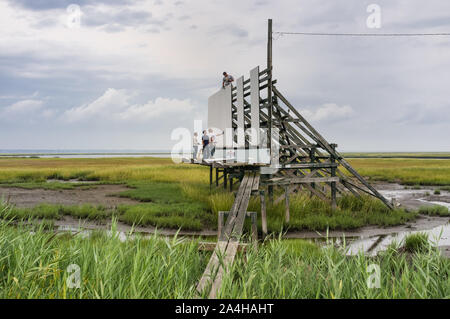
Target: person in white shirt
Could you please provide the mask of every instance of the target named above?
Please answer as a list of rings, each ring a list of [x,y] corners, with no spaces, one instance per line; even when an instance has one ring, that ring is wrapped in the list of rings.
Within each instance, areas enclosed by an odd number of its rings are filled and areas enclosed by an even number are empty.
[[[192,141],[193,149],[193,159],[196,160],[197,158],[198,151],[199,145],[200,144],[198,140],[198,133],[196,132],[194,132]]]
[[[209,135],[209,141],[210,155],[213,156],[214,156],[216,146],[217,142],[216,139],[216,135],[214,134],[212,129],[210,128],[208,129]],[[220,136],[224,134],[223,132],[217,135],[218,136]]]

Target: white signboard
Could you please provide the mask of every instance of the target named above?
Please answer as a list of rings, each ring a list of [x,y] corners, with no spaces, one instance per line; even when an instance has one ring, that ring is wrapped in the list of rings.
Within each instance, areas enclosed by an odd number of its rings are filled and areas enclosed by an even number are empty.
[[[212,128],[216,136],[222,132],[226,132],[227,130],[231,132],[232,128],[232,104],[231,85],[229,85],[224,88],[226,89],[221,89],[213,95],[209,97],[208,102],[208,128]],[[224,135],[220,135],[216,138],[217,143],[216,147],[225,147],[224,142]]]

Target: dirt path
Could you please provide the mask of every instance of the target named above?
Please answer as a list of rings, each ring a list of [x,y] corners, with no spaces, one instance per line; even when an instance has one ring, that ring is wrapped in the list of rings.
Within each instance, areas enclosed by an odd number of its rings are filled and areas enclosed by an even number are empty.
[[[128,189],[125,185],[99,185],[88,189],[55,190],[33,189],[11,188],[0,188],[0,198],[3,198],[18,207],[32,207],[42,203],[68,205],[80,205],[85,204],[102,205],[106,207],[111,208],[121,204],[136,204],[140,201],[113,196]]]

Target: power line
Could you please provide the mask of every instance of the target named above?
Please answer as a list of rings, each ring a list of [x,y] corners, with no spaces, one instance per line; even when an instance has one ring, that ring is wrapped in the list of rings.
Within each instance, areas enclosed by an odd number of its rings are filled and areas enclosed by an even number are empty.
[[[315,36],[339,36],[360,37],[412,37],[435,36],[450,36],[450,33],[322,33],[300,32],[272,32],[280,36],[285,35],[292,35]]]

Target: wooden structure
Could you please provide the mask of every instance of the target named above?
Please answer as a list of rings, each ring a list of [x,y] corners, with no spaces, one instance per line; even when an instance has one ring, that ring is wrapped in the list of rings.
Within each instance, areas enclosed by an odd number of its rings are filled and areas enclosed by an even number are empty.
[[[266,206],[267,200],[276,202],[285,201],[285,221],[290,222],[289,197],[292,192],[306,192],[327,202],[336,210],[338,196],[349,192],[356,196],[363,194],[369,194],[379,199],[392,210],[392,205],[355,170],[336,150],[338,144],[330,143],[301,115],[276,86],[277,82],[273,77],[272,54],[272,20],[269,20],[268,29],[267,68],[261,72],[258,67],[251,70],[249,79],[239,78],[236,82],[236,87],[229,88],[229,92],[219,92],[231,103],[229,107],[231,114],[230,122],[232,137],[231,149],[235,151],[268,150],[271,161],[267,162],[223,158],[203,161],[199,164],[210,166],[210,186],[221,186],[232,191],[235,184],[241,183],[224,227],[220,228],[218,244],[205,272],[197,288],[201,292],[207,287],[211,287],[210,297],[214,298],[219,287],[224,268],[232,263],[240,240],[249,199],[251,194],[259,194],[261,203],[261,215],[263,236],[267,234]],[[241,133],[256,126],[256,144],[254,135]],[[273,197],[278,193],[278,198]]]

